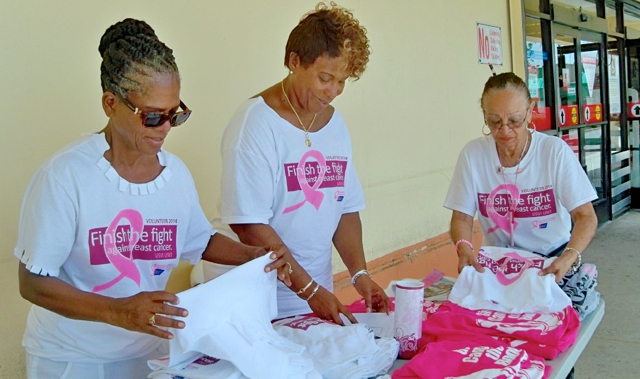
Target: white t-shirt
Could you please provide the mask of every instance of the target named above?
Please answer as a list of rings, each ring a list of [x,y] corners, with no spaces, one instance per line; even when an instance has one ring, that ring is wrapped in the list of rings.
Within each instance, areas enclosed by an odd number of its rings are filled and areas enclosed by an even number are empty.
[[[513,227],[514,247],[547,255],[570,239],[571,222],[570,211],[597,198],[597,194],[571,148],[561,139],[541,133],[533,132],[529,150],[519,165],[519,169],[515,167],[502,169],[496,148],[494,139],[490,136],[473,140],[466,145],[459,156],[444,205],[447,208],[458,211],[473,217],[479,211],[478,219],[485,238],[484,245],[507,247],[510,243],[509,198],[519,198],[515,212]]]
[[[259,379],[321,379],[320,375],[315,371],[313,361],[303,353],[303,347],[279,335],[272,326],[271,321],[277,314],[276,297],[276,271],[265,273],[263,268],[271,261],[269,255],[265,254],[201,285],[189,289],[178,294],[180,304],[191,310],[185,320],[185,328],[175,330],[175,338],[170,341],[170,360],[169,365],[180,364],[194,352],[201,353],[231,362],[247,377]]]
[[[373,331],[366,324],[357,324],[342,326],[316,317],[304,316],[296,316],[296,317],[275,321],[273,326],[277,333],[285,338],[303,346],[305,355],[311,358],[317,371],[325,378],[329,377],[345,379],[350,378],[367,378],[386,373],[397,357],[399,344],[394,338],[376,338]]]
[[[25,194],[21,212],[18,241],[13,253],[32,272],[40,275],[56,277],[80,290],[115,298],[128,297],[143,291],[164,290],[171,270],[181,258],[196,264],[212,235],[211,226],[201,208],[192,177],[182,161],[168,152],[160,151],[157,158],[164,169],[155,180],[142,184],[133,184],[121,178],[103,155],[109,147],[102,133],[87,136],[54,155],[34,175]],[[140,357],[157,348],[162,340],[151,335],[133,332],[104,323],[74,320],[34,305],[29,312],[23,344],[30,354],[52,360],[87,363],[103,363]]]
[[[310,133],[311,147],[306,147],[304,132],[283,119],[259,97],[246,101],[233,116],[224,133],[221,147],[223,162],[221,209],[221,219],[214,220],[215,229],[230,232],[227,224],[240,224],[253,223],[270,225],[284,242],[296,259],[319,284],[331,291],[333,287],[331,259],[332,255],[332,239],[342,215],[364,209],[363,193],[353,163],[350,137],[343,119],[336,110],[327,125],[317,132]],[[279,318],[310,312],[309,305],[279,281],[278,294]]]
[[[550,265],[557,257],[544,258],[536,254],[521,250],[491,246],[483,246],[478,253],[478,263],[487,269],[483,273],[478,272],[471,266],[464,267],[451,290],[448,300],[465,308],[473,310],[483,309],[499,311],[509,313],[536,313],[545,314],[560,312],[571,305],[571,301],[555,281],[555,277],[552,273],[541,277],[538,272]]]

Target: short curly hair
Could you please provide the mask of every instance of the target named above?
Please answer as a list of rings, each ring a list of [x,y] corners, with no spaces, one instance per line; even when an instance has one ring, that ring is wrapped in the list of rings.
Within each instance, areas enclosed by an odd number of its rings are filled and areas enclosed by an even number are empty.
[[[322,2],[317,4],[315,10],[304,15],[298,24],[292,31],[289,36],[286,46],[284,65],[288,67],[289,57],[292,52],[299,56],[303,67],[307,67],[313,64],[318,57],[326,55],[332,58],[344,56],[347,61],[347,70],[354,81],[358,80],[364,72],[369,59],[370,52],[369,41],[366,35],[367,31],[353,16],[352,12],[332,2],[328,5]]]

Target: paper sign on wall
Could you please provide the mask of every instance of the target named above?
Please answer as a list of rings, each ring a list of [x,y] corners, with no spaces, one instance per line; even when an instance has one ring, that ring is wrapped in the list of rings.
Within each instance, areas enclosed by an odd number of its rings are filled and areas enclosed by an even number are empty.
[[[614,54],[608,53],[609,68],[608,72],[609,78],[609,90],[610,112],[612,114],[617,114],[621,113],[622,104],[621,100],[620,87],[619,62],[619,56]]]
[[[539,97],[539,91],[538,74],[529,72],[528,79],[528,86],[531,98],[535,100],[536,102]]]
[[[588,88],[589,97],[593,97],[593,91],[595,82],[596,70],[598,63],[598,58],[597,53],[593,52],[583,52],[581,59]]]
[[[494,65],[502,65],[502,45],[501,28],[499,27],[477,23],[478,54],[478,60],[480,64],[486,64],[490,63]]]
[[[568,90],[569,89],[570,79],[570,72],[568,68],[562,68],[562,86],[564,90]]]

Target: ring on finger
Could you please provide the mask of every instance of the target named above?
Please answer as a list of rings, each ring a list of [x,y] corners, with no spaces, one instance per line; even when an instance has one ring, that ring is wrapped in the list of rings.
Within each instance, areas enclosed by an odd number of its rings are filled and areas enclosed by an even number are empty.
[[[155,314],[154,314],[149,318],[148,323],[149,325],[154,326],[156,325]]]
[[[288,267],[288,274],[292,274],[293,272],[291,265],[289,262],[286,262],[286,264]]]

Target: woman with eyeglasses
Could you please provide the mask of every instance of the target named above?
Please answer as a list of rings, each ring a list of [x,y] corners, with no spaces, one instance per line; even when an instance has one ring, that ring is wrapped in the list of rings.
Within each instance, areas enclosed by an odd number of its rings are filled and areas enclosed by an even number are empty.
[[[222,141],[223,170],[221,208],[220,230],[226,228],[242,242],[256,246],[283,244],[291,254],[291,284],[278,283],[278,318],[313,312],[320,317],[342,324],[340,313],[355,323],[350,311],[333,295],[332,244],[336,248],[352,277],[352,283],[370,310],[384,312],[389,310],[389,301],[383,290],[371,278],[366,268],[359,211],[364,208],[363,193],[354,168],[350,138],[345,122],[331,102],[343,92],[347,79],[358,80],[364,72],[370,53],[366,31],[351,12],[333,3],[329,5],[319,3],[315,10],[305,15],[291,32],[286,45],[284,63],[289,72],[287,76],[241,105],[227,126]]]
[[[187,310],[179,308],[177,296],[164,290],[169,274],[181,259],[196,263],[201,257],[208,261],[221,254],[255,257],[267,254],[265,249],[243,245],[213,231],[200,206],[193,180],[186,166],[175,156],[161,149],[171,128],[183,124],[192,113],[180,98],[180,77],[172,50],[157,38],[153,29],[143,21],[127,19],[108,28],[100,41],[102,98],[102,107],[109,121],[101,132],[87,136],[57,153],[40,168],[31,180],[22,205],[18,240],[14,253],[19,259],[20,294],[34,304],[29,313],[23,342],[27,358],[28,378],[145,378],[150,372],[146,362],[166,354],[166,340],[174,337],[170,330],[183,328]],[[269,270],[278,269],[282,280],[288,280],[282,257],[284,249],[273,253]]]
[[[553,263],[541,271],[541,275],[554,274],[557,282],[572,268],[580,264],[581,254],[594,237],[597,225],[597,218],[591,202],[597,198],[595,190],[570,147],[560,138],[536,132],[532,120],[533,102],[524,81],[511,72],[492,76],[486,83],[480,100],[485,120],[483,128],[484,137],[469,142],[460,154],[444,205],[453,211],[450,232],[459,256],[458,270],[470,265],[482,273],[483,269],[478,263],[471,242],[474,215],[477,213],[485,245],[517,248],[538,253],[545,256],[559,256]]]

